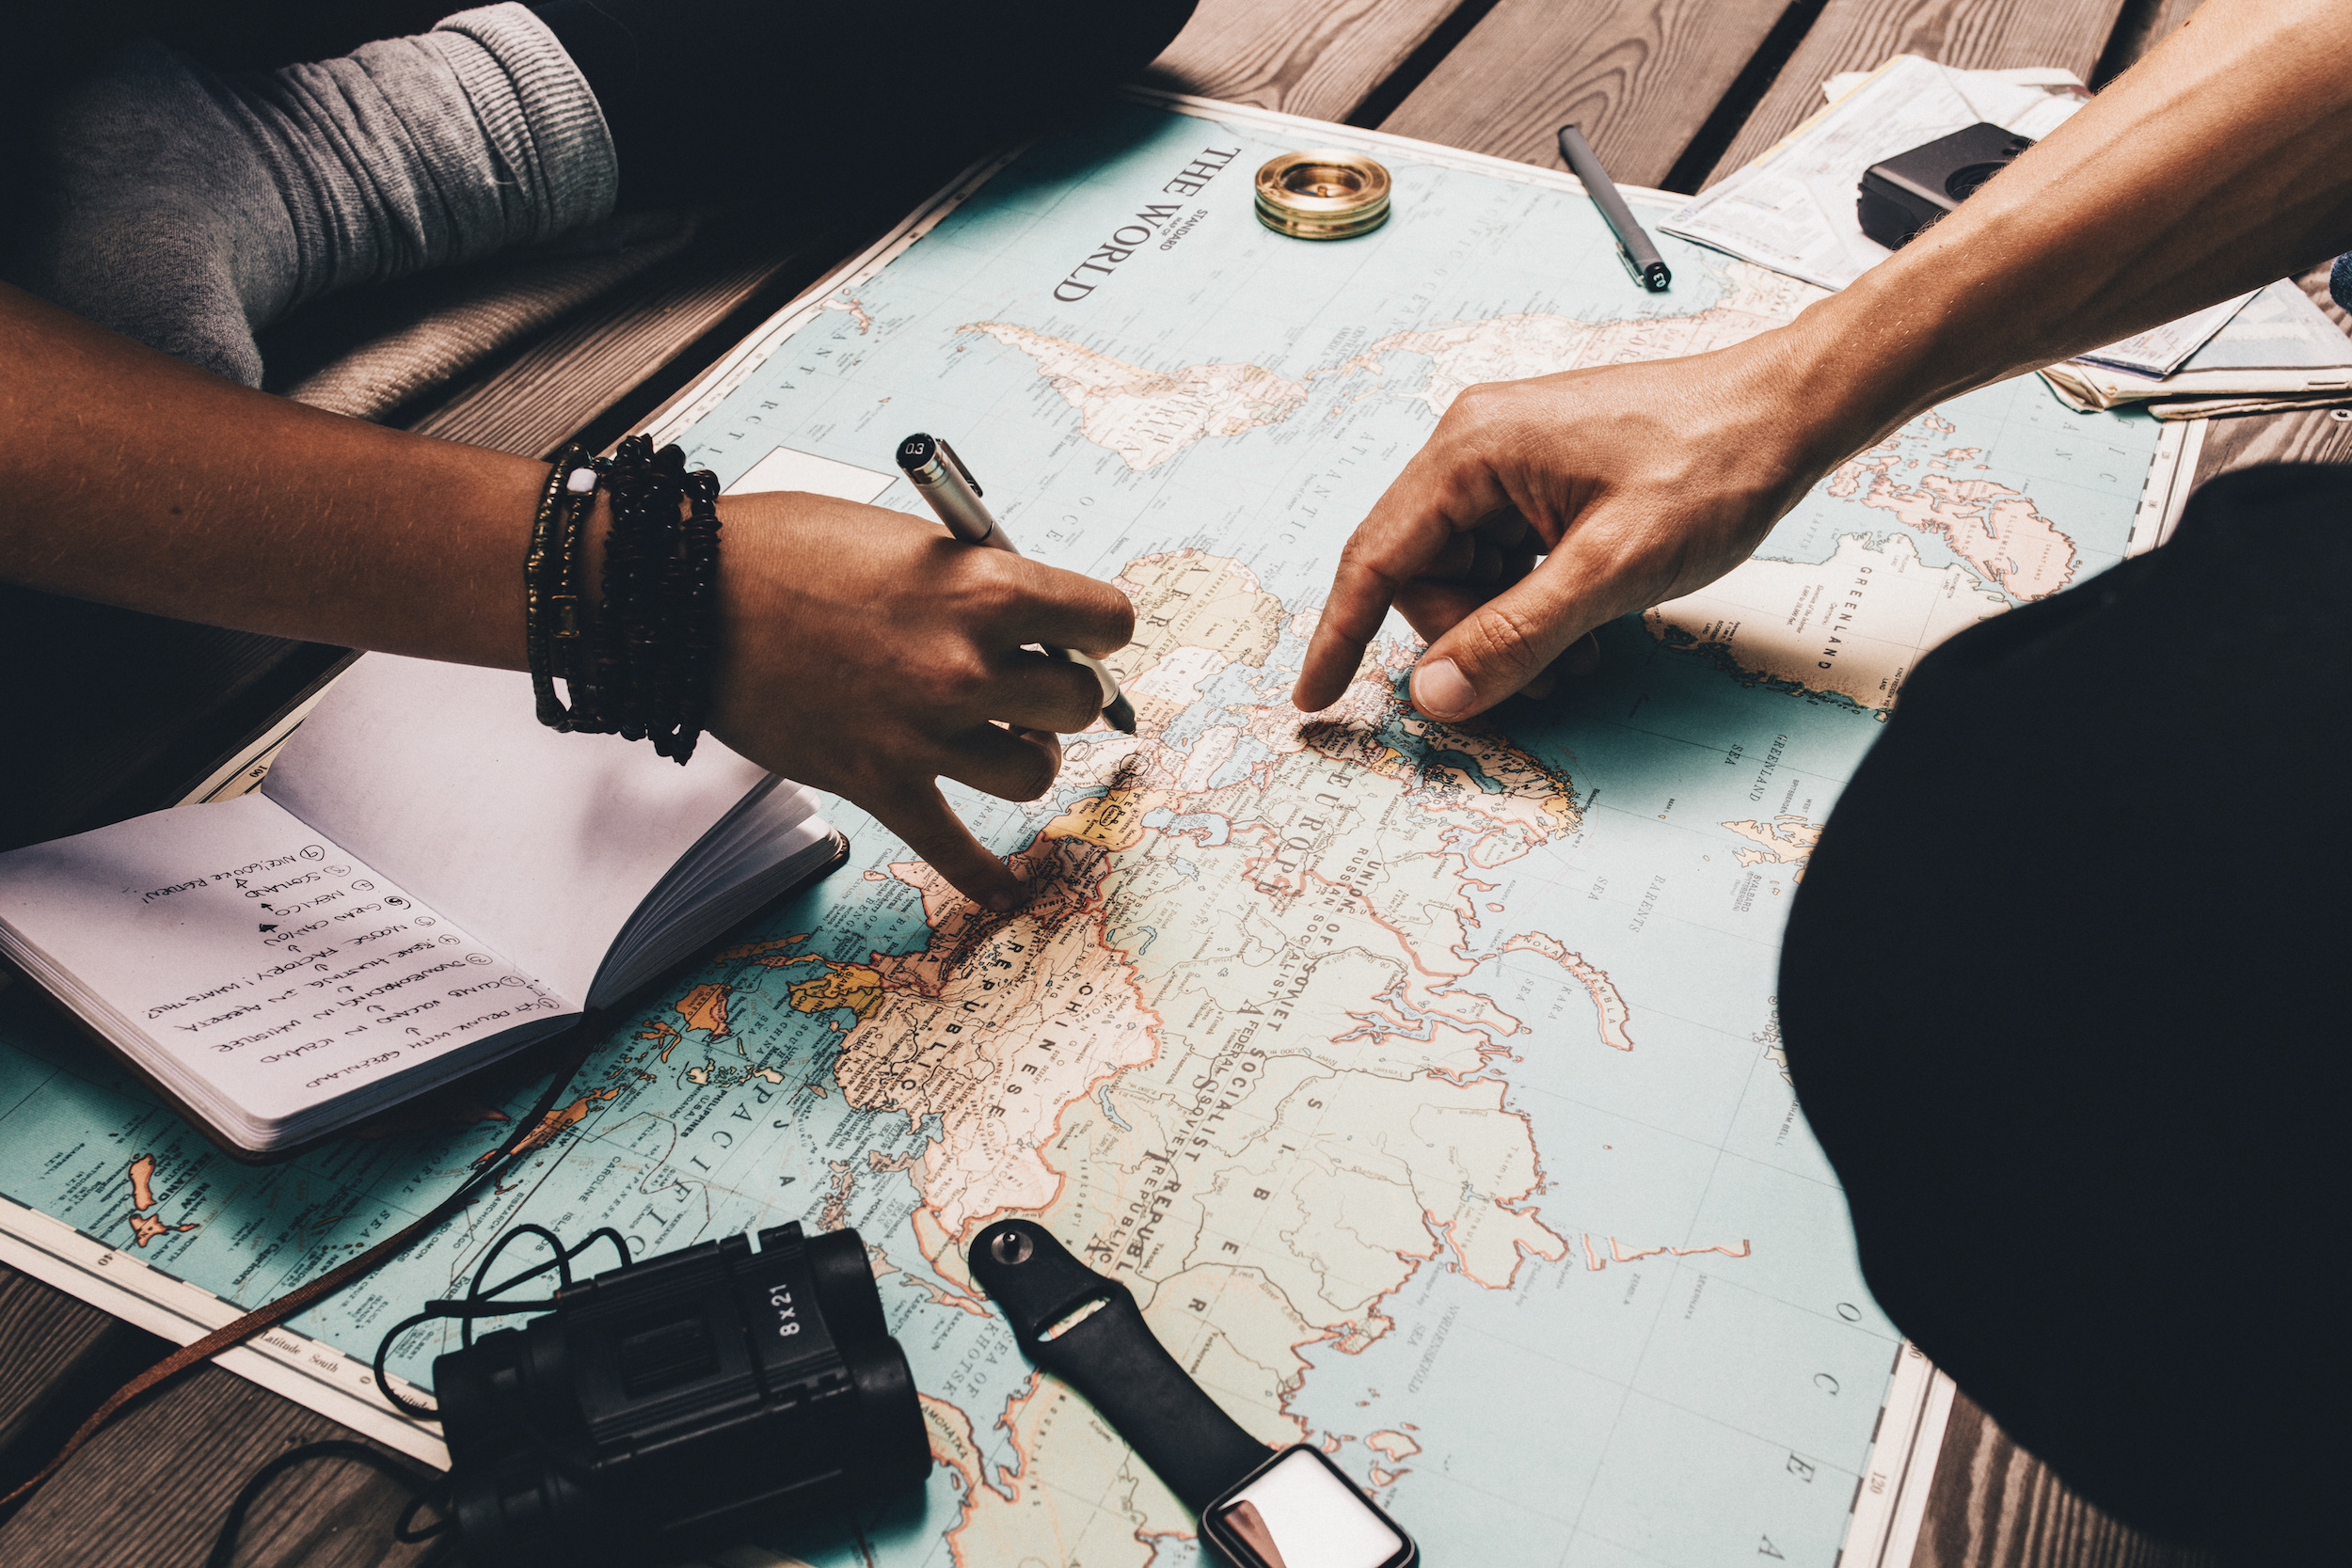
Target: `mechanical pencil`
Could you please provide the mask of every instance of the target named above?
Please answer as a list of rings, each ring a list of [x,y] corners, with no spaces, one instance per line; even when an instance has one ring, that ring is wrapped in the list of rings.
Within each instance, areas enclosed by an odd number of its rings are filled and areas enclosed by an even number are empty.
[[[1672,284],[1669,268],[1576,125],[1567,125],[1558,131],[1558,144],[1563,156],[1604,216],[1616,238],[1621,260],[1637,281],[1649,292],[1665,292]]]
[[[897,463],[952,535],[966,543],[1021,553],[981,501],[981,488],[946,441],[918,432],[903,439],[897,451]],[[1077,650],[1045,647],[1046,654],[1084,666],[1094,673],[1101,687],[1104,718],[1116,729],[1131,735],[1136,732],[1136,717],[1133,704],[1121,694],[1111,673],[1099,661]]]

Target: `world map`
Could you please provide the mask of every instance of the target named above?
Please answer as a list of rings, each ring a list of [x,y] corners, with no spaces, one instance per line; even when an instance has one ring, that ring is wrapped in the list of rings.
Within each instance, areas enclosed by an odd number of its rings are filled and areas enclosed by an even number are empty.
[[[2152,420],[2069,414],[2030,380],[1959,397],[1842,466],[1776,528],[1756,559],[1707,590],[1604,628],[1598,674],[1469,726],[1428,723],[1397,698],[1418,647],[1395,622],[1333,710],[1308,717],[1287,700],[1342,541],[1465,387],[1578,367],[1707,351],[1788,320],[1817,291],[1666,237],[1673,293],[1634,290],[1581,197],[1438,150],[1368,137],[1394,177],[1394,218],[1375,235],[1326,245],[1279,238],[1253,222],[1248,176],[1304,134],[1276,117],[1129,104],[1031,149],[821,305],[784,320],[669,432],[729,483],[782,451],[869,473],[879,504],[921,513],[887,459],[910,429],[948,436],[1029,554],[1115,581],[1136,607],[1137,640],[1109,661],[1138,710],[1137,733],[1073,736],[1054,790],[1027,805],[952,796],[1036,894],[1011,916],[978,911],[852,806],[827,808],[854,847],[843,870],[751,923],[602,1046],[501,1192],[293,1326],[360,1355],[421,1299],[450,1295],[508,1224],[532,1219],[571,1238],[612,1224],[639,1257],[785,1221],[858,1228],[921,1389],[937,1465],[922,1494],[773,1544],[807,1564],[1175,1566],[1204,1561],[1192,1519],[1084,1402],[1028,1366],[961,1260],[965,1242],[994,1216],[1026,1213],[1135,1291],[1154,1331],[1237,1419],[1269,1443],[1316,1442],[1418,1535],[1430,1560],[1578,1563],[1836,1562],[1900,1338],[1861,1281],[1840,1192],[1793,1099],[1773,1000],[1778,934],[1836,799],[1924,650],[1978,620],[2084,579],[2121,557],[2155,442]],[[0,1192],[237,1303],[261,1303],[350,1255],[428,1206],[507,1132],[530,1097],[270,1167],[235,1166],[30,1003],[20,985],[0,1003]],[[447,1339],[421,1329],[397,1345],[395,1370],[421,1384]]]

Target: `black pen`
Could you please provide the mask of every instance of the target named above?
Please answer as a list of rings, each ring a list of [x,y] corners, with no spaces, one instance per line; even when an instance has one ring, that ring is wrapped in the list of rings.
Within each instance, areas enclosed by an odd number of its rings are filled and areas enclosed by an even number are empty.
[[[1568,124],[1558,131],[1558,143],[1562,154],[1600,211],[1617,239],[1620,258],[1637,282],[1650,292],[1665,292],[1671,285],[1671,272],[1652,241],[1635,218],[1619,191],[1577,127]]]
[[[950,533],[962,542],[1021,553],[980,500],[981,488],[946,441],[918,432],[903,439],[897,451],[897,463]],[[1136,714],[1131,702],[1120,691],[1114,676],[1100,661],[1074,649],[1045,647],[1047,654],[1086,667],[1095,674],[1100,685],[1104,718],[1116,729],[1132,736],[1136,730]]]

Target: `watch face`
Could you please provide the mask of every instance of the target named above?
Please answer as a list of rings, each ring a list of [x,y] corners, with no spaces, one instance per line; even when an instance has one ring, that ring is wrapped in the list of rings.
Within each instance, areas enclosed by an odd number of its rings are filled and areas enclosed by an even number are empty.
[[[1242,1568],[1406,1568],[1417,1560],[1414,1545],[1372,1500],[1316,1448],[1303,1444],[1287,1449],[1209,1506],[1203,1514],[1204,1529],[1220,1551]]]

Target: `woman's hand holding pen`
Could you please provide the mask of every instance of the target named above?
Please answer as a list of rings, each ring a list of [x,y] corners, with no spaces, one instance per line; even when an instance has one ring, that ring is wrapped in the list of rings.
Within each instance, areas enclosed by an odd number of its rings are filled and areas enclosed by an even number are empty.
[[[522,565],[546,464],[342,418],[230,384],[0,284],[0,409],[13,438],[1,461],[0,580],[145,611],[272,634],[500,668],[526,669]],[[1061,734],[1091,726],[1103,705],[1097,678],[1084,668],[1022,649],[1040,642],[1106,655],[1128,641],[1133,610],[1115,587],[998,550],[976,549],[907,515],[802,493],[723,497],[720,584],[723,657],[707,728],[742,755],[787,776],[840,794],[874,815],[967,895],[1000,910],[1020,901],[1019,883],[948,810],[934,781],[943,775],[1008,799],[1036,798],[1057,774]],[[591,529],[587,581],[598,582],[603,527]]]
[[[723,499],[723,644],[728,651],[716,690],[711,731],[742,754],[795,780],[839,794],[869,812],[958,889],[991,909],[1010,910],[1024,898],[1017,880],[946,805],[935,780],[944,776],[1007,800],[1033,800],[1049,788],[1061,764],[1060,735],[1089,728],[1102,711],[1102,689],[1087,669],[1026,650],[1025,643],[1073,647],[1101,657],[1126,644],[1133,631],[1133,608],[1111,585],[999,550],[969,548],[934,525],[893,511],[797,493],[731,496]]]

